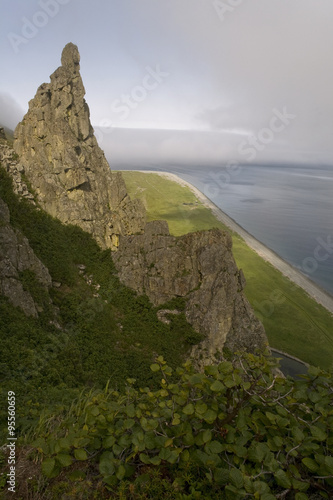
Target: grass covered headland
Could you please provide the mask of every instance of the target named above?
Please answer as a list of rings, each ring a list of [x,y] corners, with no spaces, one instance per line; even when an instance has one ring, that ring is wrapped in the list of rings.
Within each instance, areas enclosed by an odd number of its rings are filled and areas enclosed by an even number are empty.
[[[318,304],[299,287],[294,284],[247,246],[242,238],[232,232],[233,244],[233,253],[239,268],[243,269],[247,284],[245,288],[245,293],[257,315],[264,324],[271,347],[278,349],[297,357],[310,364],[326,369],[333,368],[333,317],[325,308]],[[161,176],[157,174],[129,171],[122,171],[130,196],[143,199],[146,207],[149,220],[164,219],[168,221],[171,234],[178,236],[188,232],[216,227],[231,232],[228,228],[215,218],[209,209],[202,205],[191,190]]]

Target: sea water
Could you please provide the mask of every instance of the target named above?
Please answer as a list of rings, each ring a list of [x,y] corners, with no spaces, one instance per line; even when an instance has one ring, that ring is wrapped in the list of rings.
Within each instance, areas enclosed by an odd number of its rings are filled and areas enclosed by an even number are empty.
[[[164,170],[178,175],[195,186],[228,215],[256,238],[328,292],[333,295],[333,166],[299,166],[257,165],[206,167],[198,165],[186,166],[172,166],[156,168],[151,166],[147,169]]]

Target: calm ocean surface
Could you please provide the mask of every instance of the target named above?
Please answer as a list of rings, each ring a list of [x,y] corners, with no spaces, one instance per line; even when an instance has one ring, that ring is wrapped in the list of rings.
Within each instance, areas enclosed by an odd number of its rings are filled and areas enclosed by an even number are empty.
[[[165,170],[178,175],[195,186],[247,231],[327,291],[333,295],[333,167],[258,166],[248,165],[231,170],[223,167],[205,168],[201,166],[175,166],[159,168],[149,167],[146,169]]]

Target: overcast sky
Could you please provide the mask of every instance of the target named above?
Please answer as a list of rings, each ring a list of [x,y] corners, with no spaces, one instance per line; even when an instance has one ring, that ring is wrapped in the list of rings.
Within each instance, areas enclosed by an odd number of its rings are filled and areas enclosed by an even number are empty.
[[[234,160],[245,162],[294,162],[333,165],[333,0],[2,0],[0,22],[1,43],[0,122],[13,127],[21,119],[37,89],[60,64],[62,47],[70,41],[78,45],[81,56],[81,70],[93,124],[102,147],[118,162],[127,158],[140,161],[194,161],[219,163]],[[119,131],[118,127],[129,129],[139,128],[141,132]],[[149,129],[162,129],[166,132],[151,133]]]

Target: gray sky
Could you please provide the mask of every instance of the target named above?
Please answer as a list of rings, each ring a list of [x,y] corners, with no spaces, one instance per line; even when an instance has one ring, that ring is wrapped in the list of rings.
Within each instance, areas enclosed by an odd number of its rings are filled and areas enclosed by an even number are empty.
[[[70,41],[78,45],[81,56],[81,70],[93,124],[102,147],[113,161],[188,162],[219,163],[234,159],[243,163],[276,162],[325,163],[333,165],[333,59],[331,53],[333,38],[333,0],[2,0],[0,22],[1,45],[0,122],[13,127],[22,116],[40,84],[49,80],[49,75],[59,66],[62,48]],[[140,128],[140,132],[118,130],[119,126],[127,129]],[[150,130],[163,129],[158,134]]]

